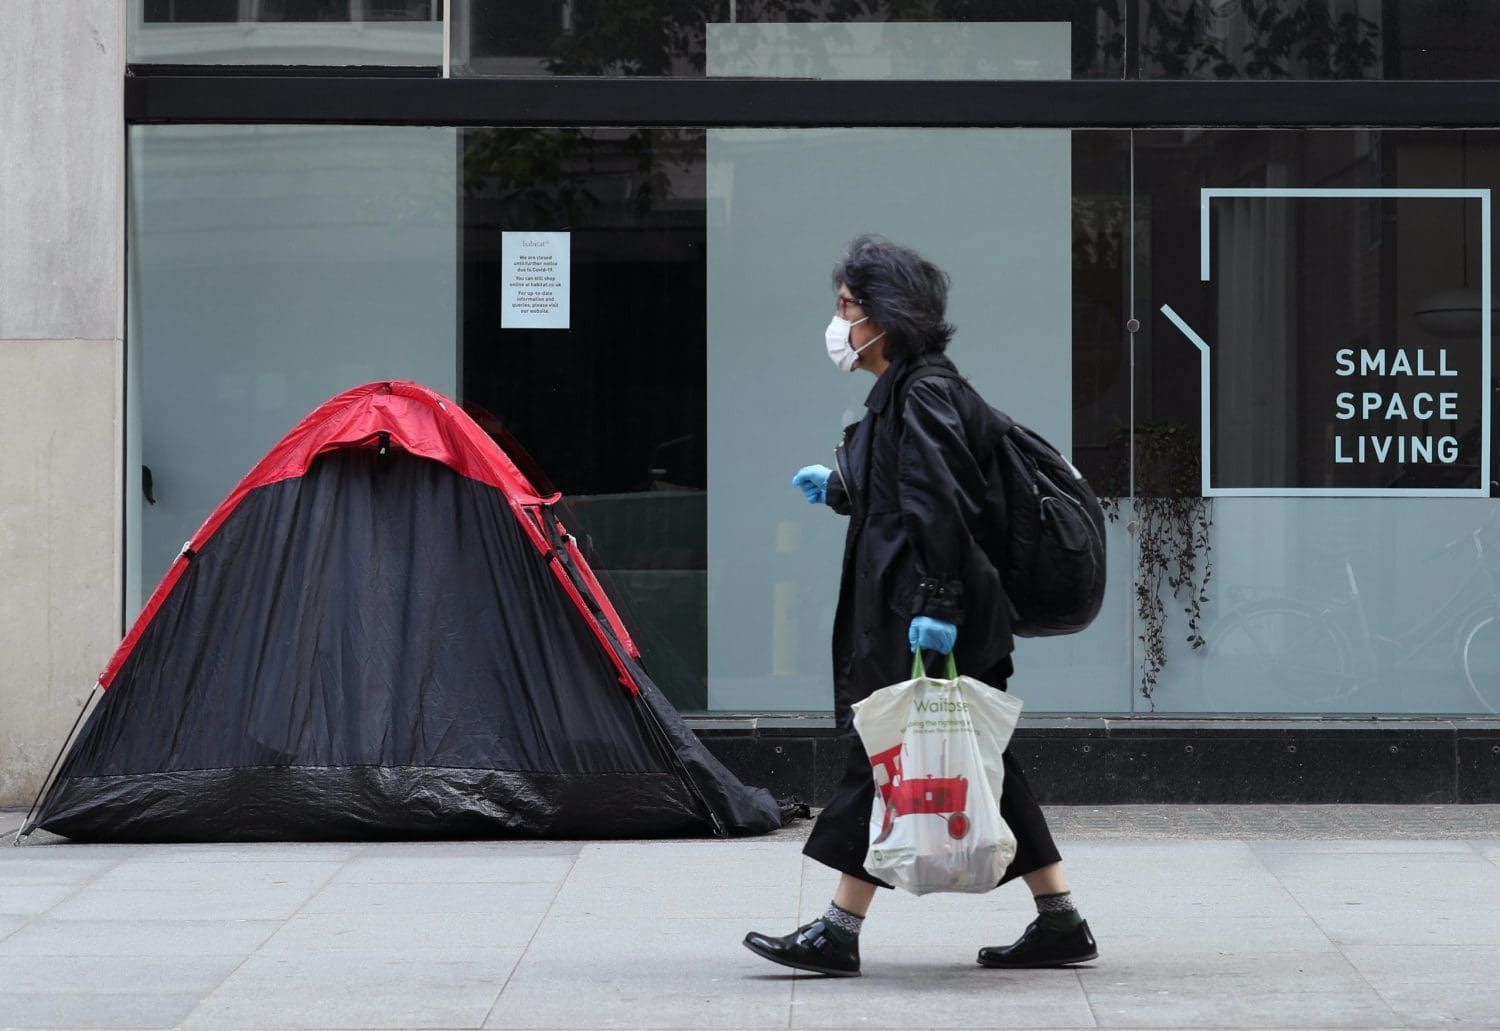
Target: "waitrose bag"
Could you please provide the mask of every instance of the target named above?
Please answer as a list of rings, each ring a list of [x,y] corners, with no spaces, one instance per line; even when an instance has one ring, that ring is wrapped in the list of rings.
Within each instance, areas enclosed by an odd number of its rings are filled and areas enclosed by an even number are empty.
[[[1016,725],[1023,703],[1015,697],[957,673],[951,655],[947,658],[945,679],[927,677],[919,651],[914,663],[912,680],[882,688],[854,706],[854,725],[870,757],[877,791],[871,813],[870,842],[864,866],[871,875],[917,895],[935,892],[985,892],[993,889],[1015,856],[1016,840],[998,812],[1003,782],[1002,756]]]

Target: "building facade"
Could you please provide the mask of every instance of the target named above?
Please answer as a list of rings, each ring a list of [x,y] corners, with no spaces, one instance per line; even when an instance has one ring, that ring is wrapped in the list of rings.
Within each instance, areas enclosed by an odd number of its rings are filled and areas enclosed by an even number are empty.
[[[373,379],[414,379],[452,397],[561,490],[657,680],[722,756],[749,778],[817,800],[842,764],[831,726],[830,634],[844,526],[789,486],[798,466],[829,460],[843,426],[860,416],[869,377],[841,374],[822,357],[834,258],[853,235],[874,231],[919,248],[952,275],[953,358],[988,398],[1068,452],[1109,508],[1110,591],[1097,623],[1076,637],[1020,642],[1012,688],[1028,706],[1017,742],[1051,801],[1495,801],[1500,794],[1500,536],[1494,420],[1492,190],[1500,181],[1500,9],[1391,0],[72,0],[0,9],[4,256],[0,261],[0,397],[12,442],[0,471],[5,596],[0,644],[0,804],[29,802],[109,652],[184,541],[236,481],[296,420],[329,395]]]

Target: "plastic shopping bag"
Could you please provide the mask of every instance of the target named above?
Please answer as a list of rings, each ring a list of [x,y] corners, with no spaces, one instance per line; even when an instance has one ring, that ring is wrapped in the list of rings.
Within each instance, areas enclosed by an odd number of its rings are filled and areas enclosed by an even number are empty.
[[[998,812],[1003,783],[1002,755],[1014,730],[1023,702],[969,677],[958,677],[951,654],[947,659],[945,679],[926,677],[919,651],[913,667],[913,679],[878,690],[854,706],[854,725],[870,758],[877,790],[871,814],[869,847],[864,866],[871,875],[917,895],[938,892],[985,892],[993,889],[1015,856],[1016,840]]]

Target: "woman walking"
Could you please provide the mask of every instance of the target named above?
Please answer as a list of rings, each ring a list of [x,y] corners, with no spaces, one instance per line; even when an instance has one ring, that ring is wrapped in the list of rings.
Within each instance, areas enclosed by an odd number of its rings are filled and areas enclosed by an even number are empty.
[[[826,504],[850,519],[833,635],[836,720],[851,742],[843,780],[813,827],[803,853],[841,873],[829,907],[822,916],[782,937],[750,932],[744,944],[758,955],[785,966],[835,976],[859,975],[859,932],[878,887],[890,887],[864,871],[874,787],[873,770],[853,727],[851,705],[904,676],[916,648],[954,654],[960,670],[1002,691],[1013,670],[1010,611],[997,571],[971,534],[985,494],[984,474],[969,445],[984,424],[987,406],[944,354],[955,329],[945,321],[949,277],[913,251],[873,236],[856,238],[835,268],[836,313],[824,336],[828,355],[842,371],[866,370],[876,377],[863,420],[847,429],[834,466],[807,465],[792,480],[812,504]],[[1000,810],[1019,846],[1000,884],[1020,876],[1034,894],[1039,917],[1010,945],[980,948],[977,961],[983,966],[1009,968],[1064,966],[1097,958],[1095,941],[1072,900],[1055,843],[1022,771],[1006,751]]]

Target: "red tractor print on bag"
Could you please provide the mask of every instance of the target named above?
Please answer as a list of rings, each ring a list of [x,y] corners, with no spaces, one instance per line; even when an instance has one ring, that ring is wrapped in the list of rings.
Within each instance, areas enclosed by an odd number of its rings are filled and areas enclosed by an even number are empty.
[[[907,780],[902,774],[901,745],[896,746],[870,757],[877,787],[885,804],[882,829],[874,843],[881,843],[889,836],[896,817],[917,814],[941,815],[946,821],[949,835],[955,839],[962,839],[970,830],[970,821],[966,814],[968,783],[966,778],[923,777]]]

